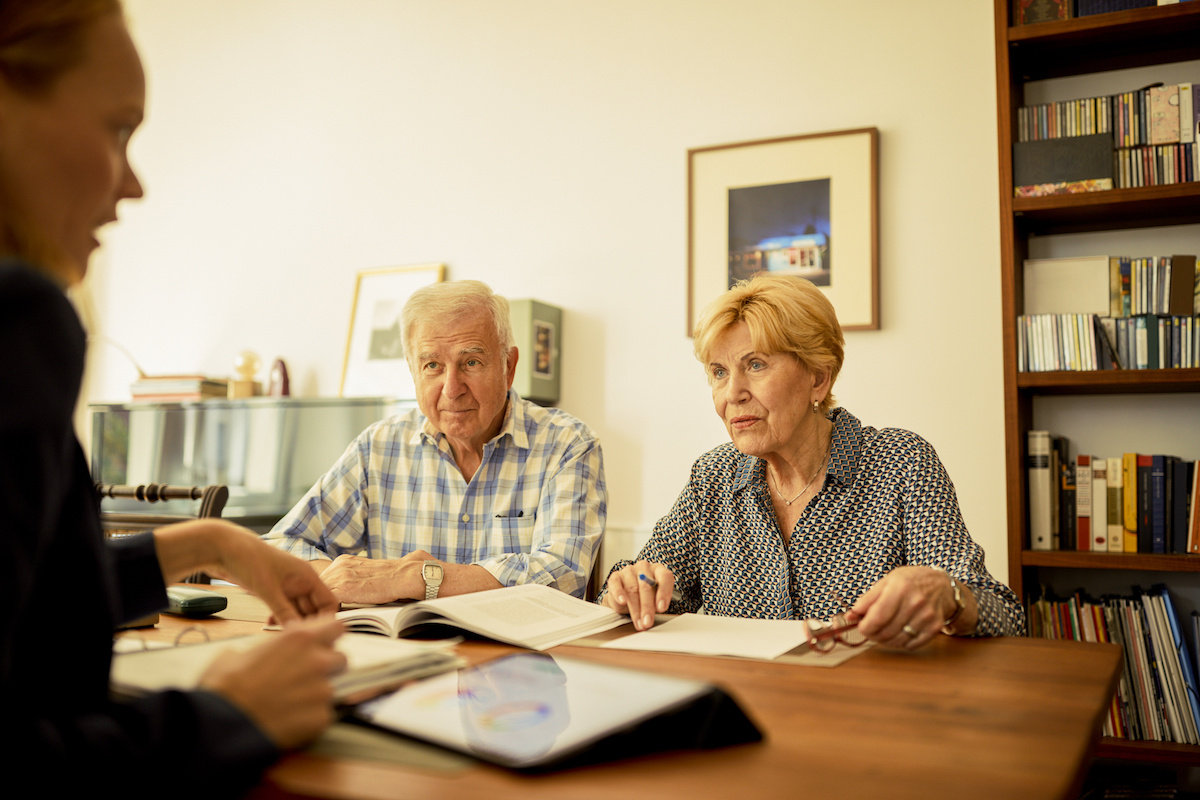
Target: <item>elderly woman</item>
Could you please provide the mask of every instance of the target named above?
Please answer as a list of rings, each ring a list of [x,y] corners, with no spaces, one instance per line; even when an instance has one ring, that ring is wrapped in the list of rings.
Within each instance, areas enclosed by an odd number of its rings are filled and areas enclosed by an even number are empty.
[[[611,572],[600,601],[619,612],[629,614],[639,630],[652,626],[656,612],[697,612],[746,617],[794,619],[827,618],[842,611],[845,600],[864,637],[887,645],[915,649],[942,633],[967,636],[1017,635],[1024,631],[1023,612],[1015,595],[986,571],[982,550],[970,537],[961,518],[952,483],[930,443],[904,430],[866,428],[847,409],[835,408],[831,390],[842,365],[844,339],[832,305],[821,291],[804,279],[764,275],[736,285],[704,310],[694,332],[695,353],[705,366],[715,407],[732,441],[705,454],[694,464],[689,482],[634,563],[620,561]]]
[[[0,350],[5,361],[0,380],[0,544],[0,693],[4,698],[4,753],[12,775],[27,774],[39,794],[55,797],[84,796],[105,785],[124,795],[161,794],[228,796],[246,789],[282,750],[310,741],[333,719],[331,677],[346,661],[333,646],[342,628],[330,615],[305,623],[299,618],[337,609],[336,600],[308,565],[263,543],[253,533],[222,520],[195,520],[108,544],[102,538],[94,488],[71,424],[84,363],[85,335],[63,289],[81,280],[96,244],[95,229],[115,219],[118,202],[143,193],[126,157],[126,143],[142,119],[145,91],[141,64],[116,0],[0,0]],[[261,646],[227,656],[207,672],[199,690],[159,692],[130,703],[113,702],[107,693],[114,624],[166,607],[165,585],[199,569],[237,582],[260,595],[287,629]]]

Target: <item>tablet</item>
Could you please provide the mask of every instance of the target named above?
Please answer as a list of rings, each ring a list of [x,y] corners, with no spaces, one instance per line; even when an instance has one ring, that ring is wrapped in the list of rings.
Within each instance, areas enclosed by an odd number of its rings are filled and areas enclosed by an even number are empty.
[[[628,734],[644,722],[678,710],[711,693],[716,689],[710,684],[540,653],[519,653],[412,683],[393,693],[358,706],[356,716],[370,724],[418,738],[504,766],[521,769],[538,768],[567,761],[597,743],[623,733]]]

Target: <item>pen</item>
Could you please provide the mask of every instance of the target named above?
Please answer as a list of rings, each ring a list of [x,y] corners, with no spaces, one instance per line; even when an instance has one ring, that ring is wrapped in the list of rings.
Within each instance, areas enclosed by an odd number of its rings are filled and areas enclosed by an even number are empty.
[[[643,581],[653,588],[657,588],[658,584],[657,580],[643,573],[639,573],[639,580]],[[682,595],[680,590],[677,586],[673,588],[672,595],[672,602],[680,602],[682,599]]]

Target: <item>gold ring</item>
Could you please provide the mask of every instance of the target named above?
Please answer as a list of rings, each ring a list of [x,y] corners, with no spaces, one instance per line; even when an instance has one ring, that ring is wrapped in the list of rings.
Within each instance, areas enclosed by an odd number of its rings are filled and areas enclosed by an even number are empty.
[[[914,630],[910,625],[905,624],[902,628],[903,632],[911,637],[915,637],[918,635],[918,631]]]

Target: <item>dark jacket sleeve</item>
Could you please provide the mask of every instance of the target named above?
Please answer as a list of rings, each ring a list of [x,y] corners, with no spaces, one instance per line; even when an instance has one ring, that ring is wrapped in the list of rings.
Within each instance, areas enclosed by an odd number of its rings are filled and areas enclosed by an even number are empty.
[[[126,622],[147,616],[165,608],[167,603],[165,587],[152,532],[132,536],[115,538],[108,542],[108,552],[112,558],[117,578],[118,600],[118,621]]]
[[[143,538],[109,549],[102,539],[94,488],[71,424],[82,371],[86,340],[72,307],[59,289],[27,267],[0,261],[0,539],[5,552],[0,561],[0,689],[5,705],[0,741],[6,762],[33,776],[38,792],[52,797],[87,796],[103,787],[119,787],[120,794],[224,797],[243,793],[279,754],[273,744],[244,714],[220,696],[204,691],[158,693],[131,703],[114,702],[107,694],[114,621],[161,607],[164,596],[152,539]]]

